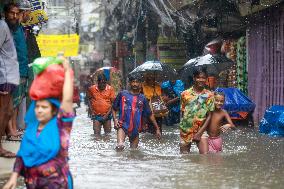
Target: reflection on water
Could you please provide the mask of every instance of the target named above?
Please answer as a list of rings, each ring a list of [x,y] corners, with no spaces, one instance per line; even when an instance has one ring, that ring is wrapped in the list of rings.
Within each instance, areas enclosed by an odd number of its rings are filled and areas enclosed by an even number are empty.
[[[193,146],[191,155],[180,155],[178,145],[179,142],[178,131],[176,127],[164,127],[163,140],[157,141],[151,134],[142,134],[138,150],[132,150],[127,147],[125,151],[121,152],[115,152],[116,137],[114,132],[109,136],[103,136],[100,138],[95,138],[92,134],[92,125],[81,108],[82,114],[78,116],[75,122],[72,136],[70,152],[70,166],[74,177],[75,187],[80,189],[89,188],[107,189],[112,188],[118,189],[131,188],[176,188],[180,189],[195,188],[281,188],[284,183],[283,175],[284,173],[284,138],[272,138],[263,135],[259,135],[256,130],[248,128],[239,128],[223,135],[224,139],[223,153],[219,154],[199,155],[196,146]]]

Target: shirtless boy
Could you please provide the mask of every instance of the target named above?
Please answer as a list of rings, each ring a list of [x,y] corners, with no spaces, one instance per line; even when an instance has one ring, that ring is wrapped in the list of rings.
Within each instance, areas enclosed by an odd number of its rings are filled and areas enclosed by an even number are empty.
[[[211,112],[210,113],[207,118],[199,132],[194,136],[194,140],[199,140],[202,134],[202,132],[206,130],[208,135],[208,149],[209,153],[214,153],[221,152],[222,150],[222,140],[221,135],[220,137],[221,132],[225,132],[229,129],[231,128],[235,128],[235,127],[229,115],[226,111],[226,110],[222,109],[225,100],[225,96],[223,93],[215,92],[214,94],[214,98],[215,110]],[[226,124],[224,124],[224,121],[226,121]]]

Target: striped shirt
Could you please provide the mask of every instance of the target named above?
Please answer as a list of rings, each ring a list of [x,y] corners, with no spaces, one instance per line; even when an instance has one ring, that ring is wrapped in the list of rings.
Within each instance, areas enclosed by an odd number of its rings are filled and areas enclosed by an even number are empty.
[[[116,111],[120,110],[119,111],[119,124],[121,128],[122,128],[129,137],[136,137],[141,130],[142,129],[142,125],[143,117],[147,117],[151,115],[152,113],[147,100],[143,94],[132,94],[128,91],[124,90],[118,94],[113,104],[113,109]]]

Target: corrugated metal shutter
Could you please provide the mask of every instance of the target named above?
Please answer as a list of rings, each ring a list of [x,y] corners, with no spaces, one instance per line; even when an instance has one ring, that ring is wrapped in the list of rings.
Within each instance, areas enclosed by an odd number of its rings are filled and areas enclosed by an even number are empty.
[[[248,58],[248,85],[249,95],[256,104],[255,116],[255,120],[258,121],[262,118],[266,109],[272,105],[284,105],[284,12],[281,8],[268,10],[261,16],[262,20],[261,22],[251,22],[247,32]]]

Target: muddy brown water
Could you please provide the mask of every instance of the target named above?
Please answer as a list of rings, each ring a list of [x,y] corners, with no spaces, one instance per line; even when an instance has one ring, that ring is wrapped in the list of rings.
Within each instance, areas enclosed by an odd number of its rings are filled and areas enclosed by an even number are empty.
[[[164,126],[163,136],[162,140],[158,141],[150,134],[142,134],[138,150],[132,150],[127,148],[122,152],[117,152],[114,150],[116,142],[116,136],[114,130],[110,136],[103,136],[100,138],[95,138],[92,134],[92,125],[85,112],[85,106],[79,110],[72,133],[70,152],[70,165],[74,180],[74,189],[106,189],[145,188],[168,189],[209,188],[224,189],[231,188],[235,189],[250,188],[259,188],[263,189],[268,188],[284,188],[284,138],[276,138],[258,134],[257,129],[244,127],[240,127],[236,130],[223,134],[224,143],[223,147],[224,151],[220,154],[199,155],[196,146],[193,146],[191,155],[180,155],[178,146],[179,140],[179,134],[177,126],[168,127]],[[0,179],[0,187],[7,180],[5,179]],[[25,188],[21,181],[17,188]]]

